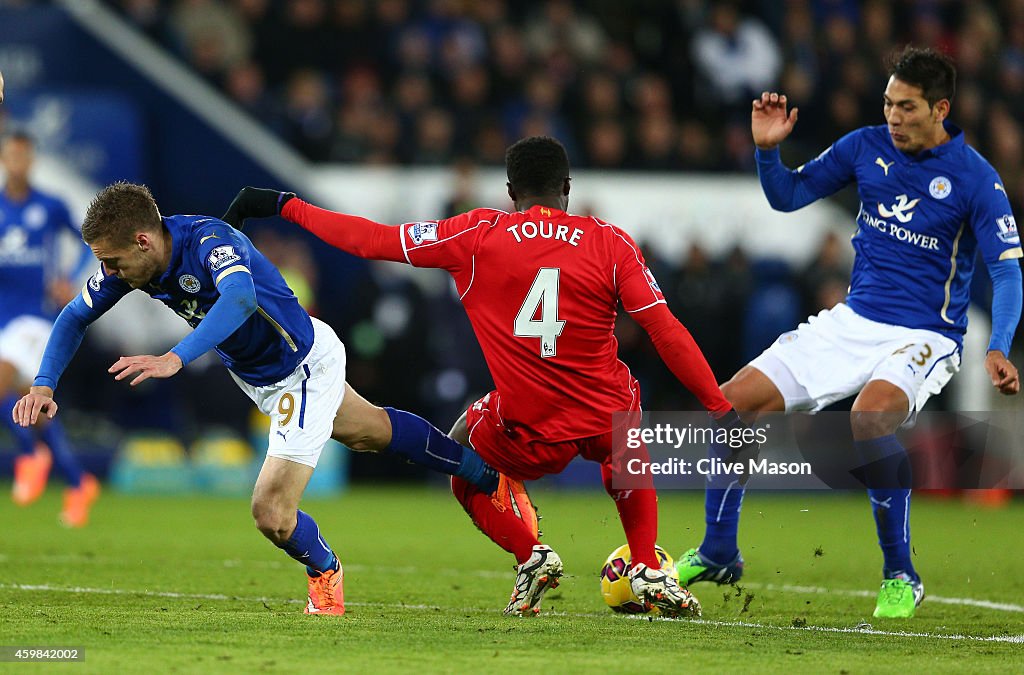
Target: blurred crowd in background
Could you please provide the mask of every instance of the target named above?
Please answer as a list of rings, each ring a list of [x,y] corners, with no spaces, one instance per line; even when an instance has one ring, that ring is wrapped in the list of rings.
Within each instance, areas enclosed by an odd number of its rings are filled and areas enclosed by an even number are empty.
[[[523,136],[547,133],[565,142],[575,166],[637,170],[750,171],[753,167],[749,127],[750,99],[765,89],[780,89],[804,113],[784,154],[798,164],[857,126],[883,123],[884,59],[893,48],[908,42],[936,47],[956,58],[960,79],[951,117],[1001,174],[1019,211],[1024,193],[1024,149],[1018,111],[1024,97],[1024,1],[970,2],[943,0],[715,0],[280,0],[110,0],[132,23],[177,54],[197,72],[312,160],[380,164],[447,164],[459,158],[501,165],[505,146]]]
[[[1024,102],[1024,0],[994,2],[806,0],[768,1],[632,0],[105,0],[126,18],[310,160],[375,165],[438,165],[470,172],[475,165],[502,165],[506,145],[523,136],[547,133],[563,141],[576,168],[753,173],[749,101],[765,89],[780,90],[802,111],[795,132],[783,146],[783,159],[795,167],[860,125],[881,124],[886,54],[906,42],[937,47],[955,57],[960,75],[951,118],[1000,173],[1018,213],[1024,203],[1024,136],[1017,111]],[[278,264],[307,307],[336,328],[348,347],[348,381],[369,399],[422,413],[443,428],[492,385],[467,319],[444,279],[433,286],[378,267],[354,288],[321,288],[309,243],[265,227],[256,233],[256,244]],[[640,242],[673,310],[696,337],[720,380],[726,379],[783,331],[843,298],[849,278],[850,246],[844,239],[828,235],[806,269],[793,269],[783,262],[753,259],[740,245],[718,260],[694,244],[677,260],[662,260]],[[119,357],[97,340],[86,341],[93,358],[77,358],[64,381],[64,397],[104,411],[121,427],[158,423],[186,437],[211,424],[247,430],[252,409],[221,368],[191,368],[173,381],[150,382],[138,392],[91,376],[90,364],[111,362]],[[617,326],[621,355],[644,386],[646,408],[685,409],[697,406],[666,369],[641,329],[626,318]],[[457,181],[446,216],[483,205]],[[838,199],[854,210],[857,196],[847,189]],[[987,276],[980,272],[977,297],[984,303]],[[180,395],[162,396],[172,386]]]

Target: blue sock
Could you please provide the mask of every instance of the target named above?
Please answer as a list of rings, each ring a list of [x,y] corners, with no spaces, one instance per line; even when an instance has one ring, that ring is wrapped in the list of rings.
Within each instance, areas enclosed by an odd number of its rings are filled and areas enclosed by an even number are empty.
[[[19,454],[26,455],[31,455],[34,451],[35,439],[34,430],[30,427],[23,427],[14,422],[12,415],[13,408],[19,397],[11,395],[4,398],[0,403],[0,415],[11,432],[17,445],[16,449]]]
[[[49,446],[55,467],[62,475],[68,487],[76,488],[80,486],[82,475],[82,468],[72,452],[62,425],[56,419],[45,422],[40,434],[43,441]]]
[[[909,517],[910,491],[910,462],[905,450],[894,434],[865,441],[856,441],[855,445],[869,470],[866,472],[869,496],[877,529],[878,539],[884,558],[884,575],[889,578],[898,572],[905,572],[915,579],[919,578],[911,561]]]
[[[475,451],[456,442],[421,417],[408,412],[385,407],[392,424],[392,439],[386,450],[401,456],[414,463],[445,474],[457,476],[471,483],[487,495],[498,489],[499,473],[487,464]]]
[[[337,568],[338,561],[334,553],[321,536],[316,522],[307,514],[297,509],[297,523],[294,531],[290,538],[281,548],[297,561],[306,565],[307,575],[315,577],[326,571]]]
[[[725,564],[732,562],[739,553],[737,540],[739,519],[744,493],[744,489],[735,477],[725,476],[715,476],[708,479],[705,491],[705,537],[699,548],[702,555],[707,559],[716,563]],[[726,458],[730,453],[729,448],[723,445],[712,444],[709,449],[709,457]]]

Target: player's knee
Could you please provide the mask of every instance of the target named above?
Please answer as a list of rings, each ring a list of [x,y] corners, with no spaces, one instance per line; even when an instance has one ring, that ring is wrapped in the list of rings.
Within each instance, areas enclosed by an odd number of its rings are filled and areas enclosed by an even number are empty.
[[[868,440],[894,434],[906,417],[907,412],[881,412],[875,411],[853,410],[850,419],[853,436],[855,440]]]
[[[254,498],[250,509],[257,529],[268,539],[276,545],[281,545],[288,541],[295,527],[295,511],[289,513],[264,500]]]
[[[464,412],[455,423],[450,431],[449,430],[448,436],[463,445],[469,447],[470,445],[469,440],[467,420],[467,414]]]
[[[754,393],[744,380],[737,376],[721,385],[720,389],[725,397],[733,406],[736,411],[747,412],[760,412],[760,403],[753,394]]]
[[[352,450],[358,452],[381,452],[387,447],[391,436],[391,425],[386,411],[382,408],[375,407],[356,418],[352,416],[339,417],[335,419],[332,436],[336,440],[342,443]]]
[[[742,414],[747,413],[780,412],[785,410],[785,401],[775,385],[768,377],[758,370],[750,366],[745,366],[728,381],[720,386],[721,390],[726,399],[732,404],[734,409]]]
[[[387,444],[382,443],[371,433],[355,430],[350,430],[344,433],[335,434],[334,438],[342,443],[354,452],[381,452]]]

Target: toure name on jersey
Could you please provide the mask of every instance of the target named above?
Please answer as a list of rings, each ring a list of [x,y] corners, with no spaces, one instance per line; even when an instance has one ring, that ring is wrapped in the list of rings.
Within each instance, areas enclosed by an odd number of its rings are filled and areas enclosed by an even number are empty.
[[[573,228],[571,234],[568,226],[563,224],[557,224],[548,221],[538,220],[536,223],[532,221],[526,221],[520,224],[514,224],[505,229],[513,235],[518,244],[527,239],[543,238],[563,241],[574,247],[578,247],[579,243],[584,231],[578,228]]]
[[[898,240],[928,250],[939,250],[938,238],[914,231],[880,217],[871,216],[862,202],[857,219],[861,223]],[[893,209],[894,214],[903,212]]]

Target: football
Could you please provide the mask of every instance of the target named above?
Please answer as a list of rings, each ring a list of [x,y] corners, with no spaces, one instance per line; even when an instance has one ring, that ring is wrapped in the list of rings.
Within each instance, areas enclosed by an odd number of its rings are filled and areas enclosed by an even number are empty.
[[[648,611],[640,600],[633,594],[628,576],[631,562],[631,556],[629,546],[625,544],[616,549],[609,555],[602,568],[600,581],[602,597],[607,605],[615,612],[633,614],[645,613]],[[655,546],[656,553],[661,563],[661,568],[678,581],[678,574],[672,557],[660,546]]]

